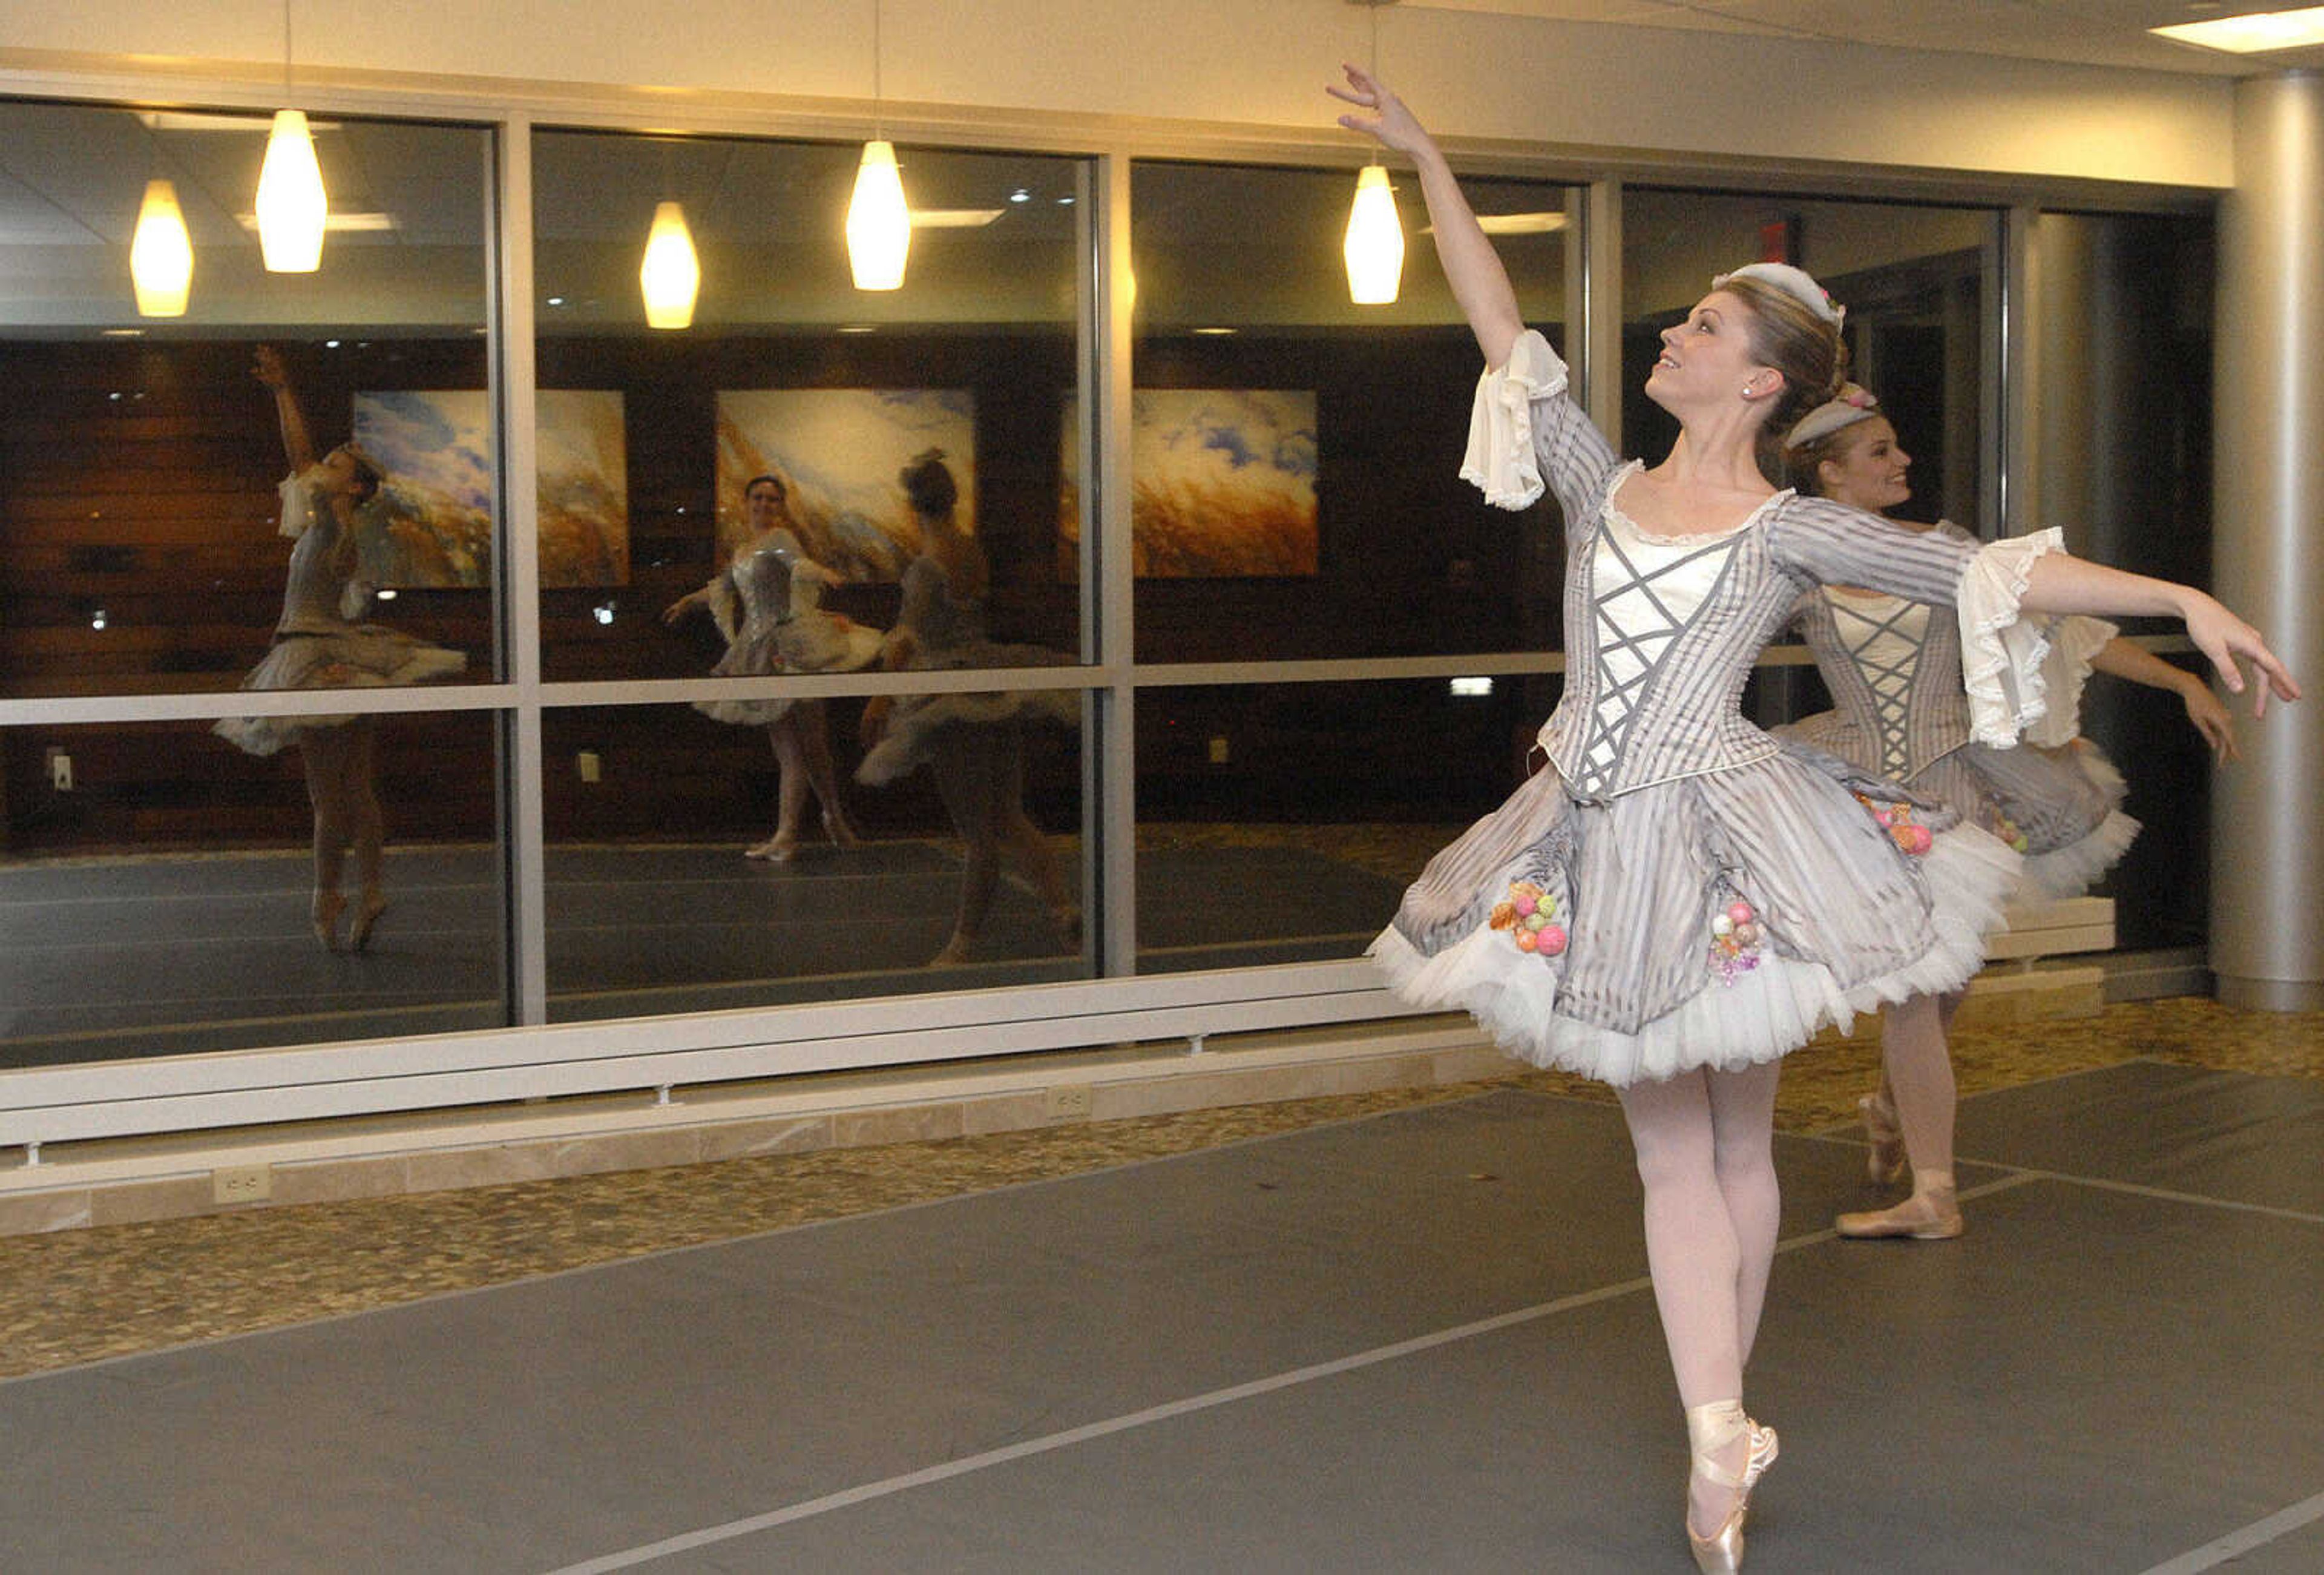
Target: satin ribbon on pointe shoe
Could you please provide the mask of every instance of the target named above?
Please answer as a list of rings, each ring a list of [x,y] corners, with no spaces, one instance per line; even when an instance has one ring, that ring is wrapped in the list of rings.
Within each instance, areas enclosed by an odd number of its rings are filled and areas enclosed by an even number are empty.
[[[1776,1442],[1773,1429],[1761,1429],[1745,1414],[1738,1401],[1728,1400],[1691,1407],[1686,1413],[1692,1451],[1691,1471],[1713,1485],[1736,1488],[1736,1499],[1717,1531],[1707,1537],[1695,1533],[1691,1504],[1685,1525],[1691,1551],[1701,1575],[1738,1575],[1744,1556],[1744,1530],[1750,1487],[1775,1459]],[[1721,1465],[1714,1456],[1739,1439],[1748,1440],[1745,1469],[1739,1474]]]

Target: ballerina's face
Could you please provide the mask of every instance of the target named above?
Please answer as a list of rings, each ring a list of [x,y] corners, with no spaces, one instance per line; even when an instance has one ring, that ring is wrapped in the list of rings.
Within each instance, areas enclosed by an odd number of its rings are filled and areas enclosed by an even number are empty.
[[[746,514],[751,531],[753,535],[784,527],[788,522],[787,501],[783,488],[772,481],[761,480],[750,488],[746,495]]]
[[[1697,303],[1684,321],[1661,332],[1662,348],[1644,386],[1646,394],[1674,415],[1729,401],[1760,402],[1782,388],[1781,375],[1757,360],[1750,343],[1751,310],[1739,298],[1725,290],[1715,290]]]
[[[1905,475],[1913,459],[1900,446],[1894,428],[1886,419],[1875,415],[1844,428],[1838,452],[1818,464],[1818,478],[1825,497],[1870,512],[1884,512],[1906,502],[1912,494]]]

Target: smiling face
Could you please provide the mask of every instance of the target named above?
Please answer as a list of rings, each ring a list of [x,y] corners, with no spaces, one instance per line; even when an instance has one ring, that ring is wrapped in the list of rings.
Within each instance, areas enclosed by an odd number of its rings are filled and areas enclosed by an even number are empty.
[[[770,477],[761,477],[749,487],[745,497],[747,521],[752,534],[756,535],[788,525],[787,498],[781,484]]]
[[[1821,493],[1835,501],[1872,512],[1884,512],[1906,502],[1912,494],[1905,477],[1912,457],[1901,448],[1894,428],[1886,419],[1876,415],[1854,423],[1835,435],[1836,450],[1817,465]]]
[[[1661,332],[1662,347],[1644,388],[1656,403],[1678,416],[1729,401],[1759,402],[1782,391],[1782,375],[1758,360],[1750,341],[1751,310],[1739,298],[1728,290],[1715,290],[1697,303],[1684,321]]]

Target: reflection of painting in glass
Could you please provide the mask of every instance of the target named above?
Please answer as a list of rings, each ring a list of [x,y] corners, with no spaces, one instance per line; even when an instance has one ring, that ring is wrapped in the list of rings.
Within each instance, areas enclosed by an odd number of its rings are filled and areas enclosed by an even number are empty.
[[[360,391],[354,396],[353,440],[379,463],[388,478],[377,512],[381,524],[358,533],[359,576],[377,585],[414,587],[482,586],[490,581],[493,483],[483,390]]]
[[[974,402],[968,390],[722,390],[717,396],[718,466],[716,498],[721,557],[739,544],[745,529],[742,489],[753,475],[772,473],[784,480],[793,527],[807,554],[852,579],[894,580],[918,549],[918,534],[897,477],[907,464],[927,448],[941,448],[961,492],[957,518],[964,530],[973,533]]]
[[[1132,391],[1133,572],[1142,577],[1312,576],[1319,570],[1316,396],[1313,391],[1137,389]],[[1060,456],[1059,573],[1068,580],[1074,576],[1080,526],[1077,401],[1069,393],[1065,401]]]
[[[492,474],[483,391],[359,391],[355,397],[353,438],[387,473],[381,527],[359,534],[360,576],[376,585],[413,587],[481,586],[490,582]],[[537,394],[538,502],[540,585],[547,588],[625,585],[629,579],[625,440],[622,395],[613,391],[543,390]]]
[[[627,585],[630,577],[626,482],[626,450],[623,397],[618,391],[541,390],[537,392],[537,493],[540,585],[545,588]]]

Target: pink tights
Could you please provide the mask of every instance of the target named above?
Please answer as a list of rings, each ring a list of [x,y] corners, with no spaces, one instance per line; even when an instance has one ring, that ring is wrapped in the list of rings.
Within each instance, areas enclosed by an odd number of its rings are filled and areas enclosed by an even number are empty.
[[[1772,1159],[1772,1127],[1779,1066],[1773,1063],[1730,1073],[1697,1069],[1662,1082],[1637,1083],[1620,1091],[1645,1193],[1645,1236],[1656,1302],[1683,1406],[1738,1400],[1761,1312],[1779,1227],[1780,1201]],[[1698,1475],[1692,1479],[1696,1524],[1711,1528],[1720,1522],[1728,1493]],[[1739,1436],[1720,1451],[1720,1465],[1739,1473],[1747,1446]]]

